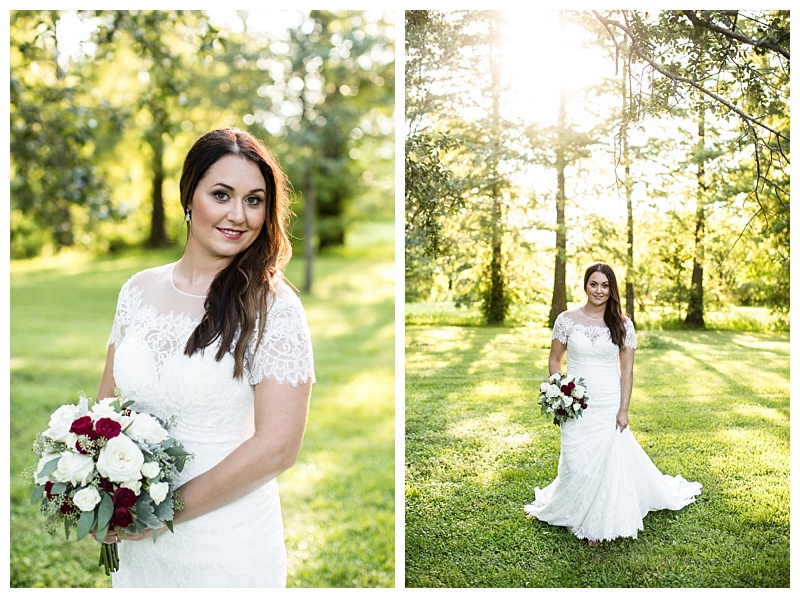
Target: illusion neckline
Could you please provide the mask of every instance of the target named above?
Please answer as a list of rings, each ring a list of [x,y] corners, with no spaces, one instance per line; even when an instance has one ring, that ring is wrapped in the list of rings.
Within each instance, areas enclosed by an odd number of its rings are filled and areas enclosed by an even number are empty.
[[[176,263],[173,263],[170,270],[170,275],[169,277],[172,288],[178,293],[185,296],[195,298],[200,298],[204,299],[207,298],[207,295],[198,295],[187,293],[178,289],[174,282],[173,274]]]
[[[589,316],[583,311],[582,307],[577,308],[583,316],[588,319],[594,321],[604,321],[604,317],[598,318],[594,318]]]

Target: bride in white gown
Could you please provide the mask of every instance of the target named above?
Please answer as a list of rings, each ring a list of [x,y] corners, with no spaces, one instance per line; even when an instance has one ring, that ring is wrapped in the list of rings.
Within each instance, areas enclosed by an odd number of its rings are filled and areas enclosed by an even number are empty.
[[[588,301],[582,306],[561,313],[555,322],[549,362],[550,374],[561,372],[563,359],[567,355],[568,374],[585,378],[589,396],[588,407],[580,418],[561,424],[561,451],[556,479],[544,489],[535,488],[535,502],[524,507],[528,517],[570,529],[575,536],[593,545],[620,537],[636,538],[647,512],[664,509],[678,510],[694,501],[702,487],[700,483],[690,483],[679,475],[674,477],[662,474],[639,445],[628,427],[628,411],[631,397],[636,339],[632,323],[622,312],[616,278],[612,269],[606,264],[598,263],[588,268],[583,279]]]
[[[253,136],[235,129],[221,129],[202,136],[188,153],[179,184],[189,234],[183,256],[177,262],[138,273],[121,288],[99,397],[112,396],[117,386],[138,408],[165,418],[177,417],[172,433],[194,455],[176,481],[184,507],[174,515],[174,534],[162,528],[155,543],[150,534],[124,534],[119,548],[120,568],[113,576],[114,587],[284,587],[286,564],[282,519],[276,476],[295,463],[304,434],[314,373],[310,336],[301,302],[280,275],[292,251],[284,227],[289,208],[284,176],[273,157]]]

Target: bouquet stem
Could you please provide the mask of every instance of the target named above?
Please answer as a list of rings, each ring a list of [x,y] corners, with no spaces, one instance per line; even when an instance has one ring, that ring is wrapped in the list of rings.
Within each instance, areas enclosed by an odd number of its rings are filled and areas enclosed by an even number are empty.
[[[110,575],[112,572],[116,572],[119,566],[118,547],[117,542],[113,543],[102,543],[101,548],[99,566],[104,567],[106,575]]]

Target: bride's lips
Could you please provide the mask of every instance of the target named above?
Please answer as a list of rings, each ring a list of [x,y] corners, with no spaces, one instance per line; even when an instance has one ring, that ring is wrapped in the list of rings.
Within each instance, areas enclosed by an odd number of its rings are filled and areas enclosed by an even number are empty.
[[[217,230],[221,232],[222,235],[229,239],[239,239],[245,232],[240,230],[234,229],[227,229],[218,227]]]

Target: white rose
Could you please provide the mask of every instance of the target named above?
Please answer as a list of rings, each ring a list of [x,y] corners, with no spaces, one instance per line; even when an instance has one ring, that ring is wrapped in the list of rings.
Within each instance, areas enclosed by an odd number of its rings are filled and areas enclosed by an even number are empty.
[[[120,484],[120,487],[127,488],[131,490],[138,496],[140,493],[142,484],[141,480],[137,479],[138,480],[129,480]]]
[[[555,372],[557,373],[552,374],[549,379],[550,383],[554,383],[561,380],[561,375],[559,372]]]
[[[104,418],[108,418],[119,423],[122,423],[124,417],[113,408],[111,404],[117,401],[116,397],[102,399],[92,407],[91,416],[94,421]]]
[[[569,408],[573,403],[573,400],[571,396],[565,396],[563,400],[564,406],[565,408]]]
[[[66,483],[70,483],[76,486],[85,484],[94,470],[94,463],[90,456],[81,454],[76,452],[66,451],[61,454],[61,458],[56,469],[53,473],[52,476],[55,481]]]
[[[51,416],[49,422],[49,428],[43,434],[43,435],[56,441],[65,442],[69,444],[70,437],[77,437],[69,432],[71,426],[75,419],[79,418],[79,407],[76,405],[61,405]]]
[[[97,468],[102,476],[113,482],[125,482],[137,480],[141,477],[140,469],[144,463],[144,457],[141,451],[131,439],[122,434],[109,440],[104,448],[100,450],[97,462]]]
[[[156,477],[160,472],[160,468],[157,462],[146,462],[141,468],[141,473],[146,477],[151,479]]]
[[[574,411],[577,412],[581,409],[580,403],[576,401],[572,406]]]
[[[160,424],[157,419],[148,414],[140,413],[135,418],[125,432],[128,436],[134,440],[141,441],[151,444],[158,444],[164,441],[168,437],[168,433]]]
[[[96,489],[92,487],[84,488],[75,493],[73,500],[74,504],[82,511],[92,511],[97,504],[101,501],[101,497]]]
[[[545,393],[547,390],[549,386],[550,385],[546,382],[543,382],[540,386],[540,391],[541,393]]]
[[[166,482],[161,482],[151,485],[149,492],[150,496],[152,497],[155,504],[160,504],[166,497],[168,493],[169,489],[169,484]]]
[[[575,377],[571,375],[568,375],[562,379],[562,385],[567,385],[571,382],[574,382]]]
[[[546,396],[550,398],[553,398],[558,397],[561,391],[559,386],[552,384],[550,384],[546,392]]]
[[[577,399],[580,399],[584,397],[585,393],[585,389],[584,387],[580,385],[576,385],[572,392],[572,396]]]

